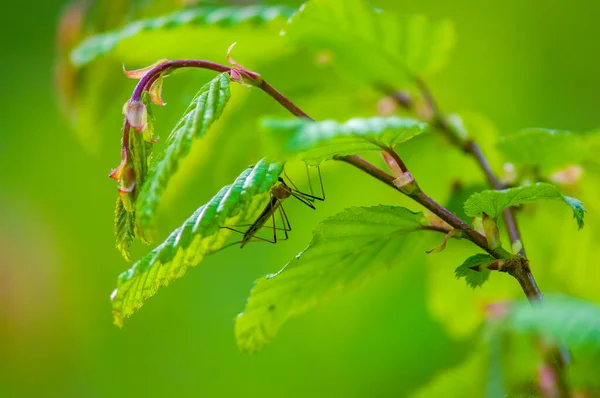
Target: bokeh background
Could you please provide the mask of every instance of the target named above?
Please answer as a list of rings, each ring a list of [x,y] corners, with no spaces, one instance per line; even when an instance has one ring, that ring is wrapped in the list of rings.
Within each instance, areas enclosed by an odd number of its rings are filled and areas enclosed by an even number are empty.
[[[314,59],[274,46],[277,56],[270,56],[268,42],[248,40],[239,32],[190,32],[186,42],[168,43],[168,38],[152,37],[152,49],[122,48],[83,72],[80,83],[91,93],[77,119],[66,113],[65,85],[59,94],[55,73],[69,42],[57,40],[58,25],[66,2],[62,0],[13,2],[0,12],[0,171],[0,396],[202,396],[321,397],[406,396],[470,355],[486,302],[520,296],[519,288],[508,277],[496,274],[484,288],[474,293],[453,277],[453,270],[473,249],[461,241],[437,257],[426,257],[423,251],[436,245],[434,240],[405,248],[407,261],[286,324],[274,342],[257,356],[239,353],[233,336],[233,319],[243,308],[254,279],[279,269],[308,243],[312,228],[323,218],[351,205],[400,204],[416,208],[392,191],[347,166],[327,163],[323,169],[328,199],[315,213],[291,202],[288,210],[294,229],[292,240],[274,246],[252,245],[242,251],[235,247],[214,255],[152,299],[121,330],[113,325],[109,298],[118,274],[130,267],[114,248],[112,216],[117,186],[106,175],[118,163],[122,105],[135,85],[120,73],[122,63],[131,68],[179,54],[225,62],[226,46],[237,40],[236,59],[257,71],[316,118],[340,118],[377,113],[373,93],[340,77]],[[423,1],[373,0],[373,5],[405,13],[421,13],[455,22],[459,42],[447,67],[429,81],[445,111],[483,115],[495,124],[494,134],[510,133],[526,127],[549,127],[589,132],[599,125],[600,43],[597,39],[598,1]],[[248,165],[262,156],[255,130],[260,114],[286,116],[271,100],[244,87],[234,87],[234,99],[218,126],[192,154],[173,185],[159,219],[163,237]],[[598,251],[597,181],[591,176],[572,191],[589,205],[588,227],[579,233],[567,210],[550,202],[522,215],[523,235],[542,290],[559,291],[599,301],[594,258]],[[435,136],[414,140],[402,152],[426,191],[441,202],[449,200],[451,183],[483,181],[475,165]],[[135,2],[106,0],[94,5],[94,26],[100,31],[116,27],[138,16],[158,15],[181,6],[175,2]],[[159,135],[165,137],[195,91],[211,74],[191,71],[169,78],[165,90],[166,108],[157,111]],[[149,249],[136,245],[132,257],[140,258]],[[303,71],[316,70],[309,79]]]

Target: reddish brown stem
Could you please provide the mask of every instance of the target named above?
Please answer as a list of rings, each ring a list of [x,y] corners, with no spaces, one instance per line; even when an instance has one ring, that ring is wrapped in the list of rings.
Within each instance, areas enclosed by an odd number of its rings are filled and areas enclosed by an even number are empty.
[[[440,111],[430,90],[422,80],[418,79],[416,81],[433,114],[434,125],[455,145],[474,158],[486,177],[490,186],[497,191],[507,188],[495,175],[487,159],[475,141],[462,139],[449,124]],[[526,296],[532,305],[543,302],[543,295],[538,287],[527,261],[523,245],[519,253],[524,261],[515,262],[507,272],[517,280]],[[546,354],[551,360],[550,362],[557,377],[561,397],[570,397],[569,390],[564,370],[570,359],[567,347],[548,347]],[[513,210],[509,208],[502,213],[511,244],[522,240]]]
[[[464,231],[466,238],[498,258],[507,257],[502,253],[489,249],[485,237],[474,230],[424,193],[419,189],[407,196],[419,203],[453,227]],[[222,73],[232,71],[231,67],[201,60],[178,60],[161,63],[149,71],[138,83],[131,98],[133,101],[140,100],[142,95],[163,72],[181,68],[196,68],[207,69]],[[346,162],[356,167],[397,190],[405,194],[393,184],[394,177],[381,170],[357,155],[336,157],[336,159]],[[267,82],[263,80],[256,86],[271,97],[292,114],[298,117],[314,120],[308,114],[303,111],[291,101]],[[406,166],[394,151],[389,151],[404,172],[408,171]]]
[[[489,247],[486,238],[428,196],[418,188],[414,192],[407,194],[394,185],[394,177],[381,170],[360,157],[356,155],[335,157],[335,159],[348,163],[390,186],[409,197],[429,210],[454,228],[461,230],[465,237],[482,249],[497,258],[510,258],[510,254],[502,250],[494,250]],[[439,110],[431,93],[425,84],[417,78],[417,82],[434,115],[430,122],[446,135],[452,143],[473,156],[480,166],[493,189],[504,189],[503,184],[495,176],[489,163],[476,143],[461,138],[448,123]],[[201,60],[177,60],[164,63],[157,66],[147,73],[138,83],[131,98],[134,101],[139,101],[144,91],[150,88],[152,84],[164,71],[182,68],[198,68],[207,69],[222,73],[227,72],[231,73],[233,68],[223,65]],[[523,251],[522,261],[518,261],[507,271],[518,281],[527,297],[533,302],[542,302],[542,296],[530,270]],[[295,116],[312,120],[308,115],[272,86],[262,79],[257,86]],[[504,214],[505,221],[512,244],[521,239],[514,215],[508,209]],[[554,348],[555,355],[554,368],[559,377],[564,377],[563,365],[567,362],[565,355]],[[404,173],[409,171],[400,158],[394,151],[389,151]],[[403,96],[396,99],[406,107],[413,106],[413,102]],[[565,396],[569,396],[565,383],[560,383],[564,386]]]

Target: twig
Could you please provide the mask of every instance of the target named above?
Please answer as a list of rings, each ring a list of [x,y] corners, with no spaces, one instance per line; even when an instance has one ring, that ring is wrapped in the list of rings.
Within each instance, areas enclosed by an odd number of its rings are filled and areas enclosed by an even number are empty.
[[[416,79],[416,83],[421,91],[433,114],[433,124],[455,145],[474,158],[482,170],[490,186],[497,191],[507,188],[495,175],[487,159],[478,144],[471,139],[464,139],[459,136],[440,111],[438,106],[428,86],[420,79]],[[523,244],[519,253],[523,261],[511,264],[507,272],[517,280],[526,296],[532,304],[543,302],[543,296],[530,269]],[[546,353],[557,379],[560,397],[570,397],[569,390],[565,375],[565,367],[570,361],[568,349],[559,347],[549,347]],[[522,240],[514,212],[509,208],[502,213],[511,244]],[[400,103],[405,107],[405,101]]]

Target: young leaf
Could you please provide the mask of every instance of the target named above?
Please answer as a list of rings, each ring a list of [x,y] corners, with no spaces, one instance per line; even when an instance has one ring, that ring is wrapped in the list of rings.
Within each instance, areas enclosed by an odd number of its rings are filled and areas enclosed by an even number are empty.
[[[126,261],[130,261],[130,247],[135,237],[135,213],[130,213],[125,207],[120,197],[117,200],[115,212],[115,227],[116,247],[125,259]]]
[[[138,236],[146,243],[145,237],[140,235],[139,230],[136,226],[136,215],[135,207],[140,189],[146,179],[153,145],[153,119],[149,105],[150,99],[146,93],[139,102],[126,102],[124,109],[127,119],[125,126],[127,141],[127,145],[122,148],[122,157],[121,164],[110,173],[110,177],[119,183],[118,194],[118,199],[115,211],[115,222],[116,246],[126,260],[130,260],[129,249],[134,238]],[[131,120],[141,123],[132,125]]]
[[[404,253],[402,249],[407,234],[425,229],[423,215],[401,207],[377,206],[373,207],[350,208],[324,221],[314,230],[312,239],[308,247],[276,274],[259,279],[251,292],[244,312],[236,318],[235,329],[237,341],[241,350],[247,352],[255,352],[267,345],[285,321],[306,311],[331,295],[337,293],[375,273],[395,265],[402,265]]]
[[[246,169],[231,186],[226,186],[207,203],[202,206],[161,244],[119,276],[116,290],[111,295],[114,318],[117,325],[122,326],[124,318],[131,316],[149,297],[153,296],[161,286],[165,286],[184,275],[188,267],[196,266],[205,256],[222,248],[231,231],[220,227],[233,224],[238,220],[255,213],[264,203],[265,197],[276,183],[283,167],[282,163],[270,163],[263,159],[256,166]]]
[[[539,168],[542,173],[546,173],[554,171],[562,167],[574,164],[579,164],[584,160],[585,154],[582,140],[580,136],[572,132],[555,130],[543,129],[527,129],[515,134],[509,135],[501,138],[498,145],[506,160],[519,166],[522,166]]]
[[[504,329],[514,333],[520,333],[540,335],[552,339],[553,341],[566,344],[569,348],[586,355],[600,355],[600,307],[595,303],[565,296],[546,296],[543,304],[533,307],[524,300],[517,303],[504,323]]]
[[[306,3],[292,19],[285,33],[290,40],[313,48],[317,50],[330,52],[335,63],[344,70],[372,82],[402,83],[414,76],[423,76],[434,72],[442,66],[454,44],[454,30],[452,24],[446,21],[433,23],[421,15],[399,16],[389,12],[375,9],[362,0],[311,0]]]
[[[393,148],[398,144],[406,141],[426,131],[428,125],[409,118],[387,117],[355,118],[345,122],[327,121],[316,122],[304,119],[290,119],[286,120],[270,119],[265,119],[262,124],[264,128],[274,140],[278,141],[279,156],[285,157],[293,154],[302,153],[302,158],[305,162],[316,164],[332,158],[337,155],[351,155],[371,151],[380,151],[387,148]]]
[[[141,190],[137,203],[137,223],[143,236],[152,236],[152,229],[154,216],[170,179],[177,169],[182,158],[188,154],[194,139],[203,136],[209,128],[220,116],[230,97],[229,77],[228,73],[223,73],[201,88],[192,101],[184,115],[171,133],[163,156],[153,167]]]
[[[469,257],[463,264],[456,268],[455,273],[457,279],[464,277],[467,285],[473,288],[480,287],[488,280],[490,271],[486,267],[497,259],[487,254],[480,253]]]
[[[84,66],[97,58],[114,50],[121,42],[133,37],[144,31],[152,31],[175,28],[188,25],[214,25],[222,27],[227,27],[246,22],[256,24],[263,24],[279,18],[286,19],[294,13],[295,9],[287,6],[276,6],[255,5],[242,7],[205,6],[178,12],[157,18],[153,18],[136,21],[116,31],[108,32],[91,37],[83,41],[71,54],[71,62],[78,67]]]
[[[563,195],[557,187],[548,183],[537,183],[532,185],[507,189],[497,191],[489,190],[474,194],[466,201],[464,205],[465,213],[471,217],[481,217],[483,212],[496,220],[505,208],[532,202],[543,199],[559,199],[563,201],[572,208],[574,216],[580,229],[583,227],[585,209],[583,205],[579,200]]]

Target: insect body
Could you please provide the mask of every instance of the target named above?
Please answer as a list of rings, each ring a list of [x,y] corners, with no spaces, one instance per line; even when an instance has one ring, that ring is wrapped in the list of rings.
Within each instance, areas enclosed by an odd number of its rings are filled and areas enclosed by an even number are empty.
[[[243,231],[238,230],[231,227],[223,227],[239,233],[244,235],[239,245],[242,248],[253,239],[273,243],[277,243],[278,238],[277,231],[283,231],[285,238],[280,238],[280,240],[288,240],[288,234],[292,229],[288,218],[282,203],[286,199],[292,196],[311,208],[315,209],[313,202],[317,200],[321,201],[325,200],[320,170],[318,172],[323,198],[299,191],[293,182],[286,176],[291,185],[291,187],[280,177],[277,184],[270,191],[271,196],[269,201],[266,206],[253,224],[249,225],[247,230]],[[255,234],[263,228],[272,228],[273,232],[273,240],[262,238]],[[283,223],[283,227],[277,227],[275,217],[278,212]],[[266,225],[270,218],[272,221],[272,226],[267,227]],[[242,225],[237,227],[244,227]]]
[[[280,178],[279,183],[271,189],[271,197],[269,202],[257,219],[245,232],[240,247],[244,247],[266,223],[271,218],[273,222],[274,238],[273,243],[276,243],[277,237],[275,223],[275,213],[279,210],[282,219],[284,224],[283,230],[285,234],[285,239],[287,239],[287,232],[291,231],[291,227],[282,205],[282,201],[290,197],[293,193],[291,188]]]

